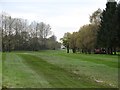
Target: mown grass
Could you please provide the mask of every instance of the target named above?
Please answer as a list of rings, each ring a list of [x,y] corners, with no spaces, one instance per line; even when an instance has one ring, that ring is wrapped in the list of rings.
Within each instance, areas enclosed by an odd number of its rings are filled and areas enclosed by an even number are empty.
[[[4,53],[3,56],[3,85],[9,87],[29,87],[48,88],[91,88],[114,87],[118,87],[118,58],[117,56],[105,55],[97,55],[93,54],[89,55],[81,54],[71,54],[73,53],[68,54],[64,51],[42,51],[38,52],[20,52]]]
[[[0,90],[2,87],[2,53],[0,51]]]
[[[90,54],[92,55],[86,54],[88,55],[84,54],[71,54],[73,53],[68,54],[64,52],[63,53],[57,52],[53,53],[45,52],[47,54],[39,53],[40,58],[41,56],[47,60],[49,62],[59,66],[65,69],[69,70],[73,72],[77,71],[77,74],[81,75],[85,76],[84,75],[94,79],[96,79],[102,81],[103,81],[104,85],[106,83],[113,86],[117,86],[118,84],[118,56],[106,55],[100,55]],[[100,60],[102,61],[99,61]]]

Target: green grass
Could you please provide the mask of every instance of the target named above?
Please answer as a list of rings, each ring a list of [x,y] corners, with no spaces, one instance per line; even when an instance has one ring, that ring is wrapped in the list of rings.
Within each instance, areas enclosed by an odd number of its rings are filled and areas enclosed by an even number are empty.
[[[113,88],[118,87],[118,58],[117,56],[107,55],[97,55],[93,54],[89,55],[83,54],[71,54],[73,53],[68,54],[64,51],[42,51],[38,52],[17,52],[7,53],[3,53],[3,58],[2,56],[3,62],[2,68],[3,70],[3,83],[2,81],[3,86],[8,87],[13,87],[18,88],[23,87],[25,88],[30,87],[35,88],[33,87],[42,88],[98,88],[102,87],[106,88],[113,87]]]
[[[0,51],[0,90],[2,87],[2,53]]]

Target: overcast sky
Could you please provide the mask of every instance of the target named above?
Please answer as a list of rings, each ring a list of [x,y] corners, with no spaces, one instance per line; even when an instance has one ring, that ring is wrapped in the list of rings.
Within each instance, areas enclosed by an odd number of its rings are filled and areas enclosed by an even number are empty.
[[[89,23],[89,17],[93,12],[99,8],[104,9],[106,4],[107,0],[0,0],[0,9],[1,13],[3,11],[10,14],[13,17],[15,17],[27,19],[30,21],[32,21],[34,20],[38,22],[45,22],[46,24],[50,24],[52,30],[57,37],[58,40],[63,37],[63,36],[65,32],[69,32],[78,31],[81,26]]]

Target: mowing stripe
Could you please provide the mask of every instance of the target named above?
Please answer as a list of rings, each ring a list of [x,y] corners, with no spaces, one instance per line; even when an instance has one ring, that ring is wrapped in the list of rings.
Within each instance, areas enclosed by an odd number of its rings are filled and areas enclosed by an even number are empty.
[[[96,87],[94,86],[98,85],[98,87],[105,87],[100,85],[102,84],[99,84],[99,85],[94,82],[92,82],[92,83],[83,78],[82,80],[82,76],[80,80],[77,78],[79,77],[74,74],[69,72],[67,72],[63,69],[55,65],[49,63],[39,57],[35,56],[36,55],[26,54],[21,54],[23,53],[19,54],[26,62],[28,65],[29,66],[37,73],[41,75],[41,72],[44,76],[45,79],[46,77],[46,79],[52,87],[62,87],[62,88],[66,87],[70,88],[71,87]]]
[[[28,72],[31,73],[34,77],[34,79],[36,79],[40,85],[41,88],[47,87],[45,88],[50,87],[51,87],[49,83],[50,82],[46,82],[48,81],[44,79],[46,78],[41,77],[41,75],[39,75],[31,68],[26,64],[25,63],[24,59],[17,55],[16,56],[18,60],[21,60],[21,64],[26,68],[26,72],[30,71]]]
[[[6,53],[6,55],[3,55],[3,71],[3,83],[5,86],[18,88],[21,87],[28,88],[26,87],[37,88],[82,88],[80,87],[85,88],[108,87],[113,87],[115,86],[110,86],[107,84],[103,85],[105,84],[98,79],[96,77],[95,80],[91,80],[90,77],[87,76],[87,77],[80,74],[77,75],[76,72],[78,73],[78,71],[77,70],[74,74],[73,72],[66,69],[68,66],[62,68],[60,65],[66,63],[66,65],[71,65],[71,64],[75,65],[75,70],[77,69],[76,64],[81,65],[81,67],[80,69],[89,68],[88,64],[94,65],[98,67],[99,63],[98,65],[94,63],[85,61],[79,61],[78,57],[74,59],[66,56],[62,57],[52,56],[48,54],[49,55],[38,53],[31,53],[27,52],[29,53]],[[54,59],[52,64],[51,60],[52,58],[53,59]],[[104,64],[102,64],[99,66],[103,65],[102,67],[104,67]],[[62,60],[64,62],[61,62],[61,58]],[[80,62],[81,62],[81,64],[77,64]],[[82,67],[82,63],[83,64],[84,67]],[[56,61],[57,58],[58,64]],[[88,66],[84,66],[85,65],[88,65]],[[48,59],[49,57],[50,59]],[[60,60],[60,64],[59,62]],[[96,79],[96,83],[95,81]],[[71,60],[68,60],[69,59]]]
[[[71,58],[68,54],[65,56],[60,56],[59,54],[55,54],[54,52],[54,54],[48,53],[47,54],[42,52],[43,53],[30,53],[30,55],[34,55],[38,57],[42,58],[49,63],[54,64],[52,65],[56,65],[62,68],[67,70],[68,71],[72,72],[81,76],[81,75],[84,76],[84,75],[89,77],[94,80],[91,81],[94,81],[98,83],[108,84],[109,85],[113,87],[118,87],[118,68],[111,67],[105,64],[104,63],[104,58],[103,58],[102,62],[103,60],[103,64],[98,63],[100,62],[97,63],[98,59],[97,61],[95,58],[91,58],[95,61],[96,60],[96,63],[92,62],[90,57],[90,60],[85,60],[85,57],[84,59],[80,58],[74,58],[73,57]],[[77,55],[80,57],[81,55],[82,58],[84,55],[82,56],[80,53],[80,56],[79,55],[78,53]],[[74,55],[76,56],[76,54],[73,54]],[[115,60],[114,58],[113,61]],[[87,57],[86,59],[88,59]],[[67,57],[68,56],[70,57]],[[117,65],[117,62],[116,63]]]
[[[28,66],[26,66],[28,65],[24,63],[24,60],[17,55],[12,53],[7,53],[6,58],[6,60],[4,60],[4,69],[3,76],[5,75],[4,79],[3,80],[3,85],[5,86],[10,85],[8,86],[17,88],[21,87],[24,87],[24,85],[23,86],[22,82],[17,81],[17,82],[12,80],[17,80],[25,78],[25,79],[29,79],[25,81],[28,81],[26,84],[30,83],[28,84],[32,85],[33,83],[37,83],[38,86],[37,87],[42,88],[48,86],[46,87],[51,87],[47,81],[42,77],[39,76],[41,75],[39,75],[33,70]],[[25,74],[29,75],[28,78],[24,77],[23,78],[21,74],[21,77],[18,77],[14,75],[17,74],[17,75],[21,73],[21,72],[23,73],[27,73]],[[14,68],[17,68],[15,69],[20,71],[18,72],[14,71],[14,73],[11,71],[15,70],[11,67],[14,66]],[[9,78],[11,82],[6,83],[7,80],[5,79]],[[15,77],[10,78],[10,75],[9,74],[13,75]],[[25,87],[30,87],[29,85],[28,85],[26,86]],[[19,84],[17,87],[18,82],[19,82]],[[36,87],[36,86],[32,86],[32,87]],[[10,67],[12,70],[9,69]],[[10,70],[8,71],[7,71],[8,69]],[[33,82],[28,82],[30,81],[31,81]],[[11,72],[13,73],[10,73]]]

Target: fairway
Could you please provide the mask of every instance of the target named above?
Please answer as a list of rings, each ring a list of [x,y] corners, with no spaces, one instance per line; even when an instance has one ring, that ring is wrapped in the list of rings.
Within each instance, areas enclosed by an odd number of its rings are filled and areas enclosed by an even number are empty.
[[[2,83],[4,87],[11,88],[110,88],[110,87],[114,88],[118,87],[118,57],[113,55],[100,55],[90,54],[92,55],[84,54],[71,54],[73,53],[68,54],[64,51],[60,50],[57,51],[53,50],[48,51],[30,52],[15,52],[7,53],[7,52],[2,54],[2,60],[3,58],[2,64],[3,62],[2,69],[2,79],[3,77]]]

